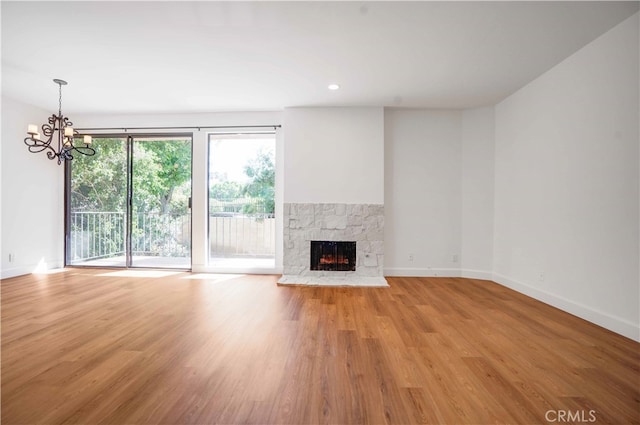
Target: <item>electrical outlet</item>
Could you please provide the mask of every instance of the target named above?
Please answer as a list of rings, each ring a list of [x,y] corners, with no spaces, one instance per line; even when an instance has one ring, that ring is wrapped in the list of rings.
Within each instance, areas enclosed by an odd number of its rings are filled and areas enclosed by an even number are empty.
[[[452,257],[452,261],[453,263],[457,263],[459,261],[459,257],[458,254],[453,254]]]
[[[11,253],[10,252],[8,257],[9,263],[13,263],[15,260],[15,254]]]
[[[544,271],[540,271],[539,274],[538,279],[539,277],[539,281],[541,281],[541,282],[545,280],[545,273]]]
[[[408,256],[408,260],[409,262],[413,262],[414,260],[414,256],[413,254],[409,254]]]

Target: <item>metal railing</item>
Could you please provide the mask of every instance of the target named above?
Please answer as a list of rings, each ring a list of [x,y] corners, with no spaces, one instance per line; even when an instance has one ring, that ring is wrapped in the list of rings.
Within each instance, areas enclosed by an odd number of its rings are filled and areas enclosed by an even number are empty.
[[[242,209],[250,211],[259,209],[259,205],[244,207],[248,203],[233,201],[212,210],[209,215],[209,257],[273,257],[275,253],[275,219],[273,214],[260,212],[244,213]],[[125,255],[127,221],[125,212],[84,212],[70,212],[69,262],[74,263],[116,257]],[[191,256],[191,214],[178,215],[154,213],[135,213],[132,218],[131,234],[132,256],[143,256],[187,257]]]
[[[70,219],[71,232],[69,242],[69,257],[70,262],[99,259],[125,255],[125,237],[126,221],[124,212],[70,212]]]
[[[126,214],[122,212],[85,212],[70,212],[70,221],[71,231],[69,243],[70,263],[122,256],[125,255]],[[132,218],[132,256],[143,256],[190,257],[191,226],[191,214],[176,215],[155,213],[135,213]]]
[[[237,198],[221,199],[209,198],[209,258],[252,257],[269,258],[275,256],[275,221],[273,212],[273,206],[268,206],[265,200],[253,198]]]
[[[267,213],[254,213],[250,214],[236,213],[209,213],[209,241],[211,258],[246,257],[261,257],[268,258],[275,256],[275,219],[273,214]]]
[[[189,257],[191,245],[191,214],[180,215],[153,213],[138,213],[133,215],[132,230],[132,255],[139,256]]]

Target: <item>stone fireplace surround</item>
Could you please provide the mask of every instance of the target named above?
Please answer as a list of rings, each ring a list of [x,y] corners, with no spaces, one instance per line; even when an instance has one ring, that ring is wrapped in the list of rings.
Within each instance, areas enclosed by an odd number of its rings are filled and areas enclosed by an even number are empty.
[[[388,286],[383,274],[384,246],[384,206],[379,204],[309,203],[284,203],[283,219],[284,244],[283,251],[283,274],[278,283],[289,284],[343,286]],[[318,271],[310,270],[310,246],[312,240],[341,241],[356,241],[356,271]]]

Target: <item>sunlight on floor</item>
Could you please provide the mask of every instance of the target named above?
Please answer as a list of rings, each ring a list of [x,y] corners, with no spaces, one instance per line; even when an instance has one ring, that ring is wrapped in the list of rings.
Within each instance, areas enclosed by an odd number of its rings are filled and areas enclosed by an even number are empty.
[[[208,266],[212,268],[229,269],[275,269],[275,258],[254,258],[250,257],[232,258],[210,257]]]
[[[63,273],[68,271],[68,269],[61,268],[49,269],[47,267],[46,263],[41,262],[38,265],[33,271],[32,274],[45,274],[43,275],[54,274]]]
[[[244,274],[226,274],[204,273],[200,273],[198,274],[191,274],[181,278],[182,279],[186,279],[190,280],[194,279],[201,280],[205,280],[213,282],[220,282],[234,279],[239,278],[245,276]]]
[[[33,271],[32,274],[45,275],[55,274],[64,273],[68,271],[67,269],[53,269],[45,270],[47,269],[41,270],[37,269]]]
[[[117,271],[98,274],[95,276],[112,277],[137,277],[158,278],[170,276],[182,273],[182,272],[165,271],[153,270],[124,270],[120,271]]]

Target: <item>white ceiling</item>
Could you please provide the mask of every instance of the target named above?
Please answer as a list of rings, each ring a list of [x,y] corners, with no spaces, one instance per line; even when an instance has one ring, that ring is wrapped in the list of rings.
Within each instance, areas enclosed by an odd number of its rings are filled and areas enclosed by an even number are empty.
[[[381,106],[447,108],[465,108],[496,103],[637,11],[639,2],[179,2],[1,2],[2,25],[2,92],[7,96],[49,109],[57,109],[57,87],[51,80],[58,77],[70,82],[63,90],[63,112],[180,112],[277,110],[292,106]],[[342,85],[335,93],[326,89],[332,81]]]

